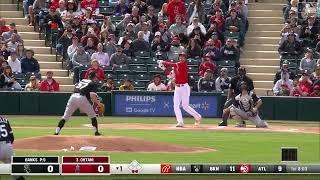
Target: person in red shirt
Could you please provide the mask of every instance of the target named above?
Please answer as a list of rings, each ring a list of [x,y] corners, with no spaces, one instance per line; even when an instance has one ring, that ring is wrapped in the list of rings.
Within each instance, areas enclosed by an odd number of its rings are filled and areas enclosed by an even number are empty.
[[[168,16],[169,24],[173,24],[175,23],[175,19],[177,15],[180,15],[182,18],[182,22],[185,22],[186,18],[186,9],[184,4],[182,0],[171,0],[168,4],[167,8],[167,12]]]
[[[7,32],[11,29],[6,25],[6,24],[5,20],[1,18],[0,21],[0,35],[2,35],[2,33]]]
[[[213,32],[211,37],[214,43],[214,47],[219,48],[217,49],[221,49],[222,45],[222,43],[218,38],[218,34],[215,32]]]
[[[313,92],[309,95],[312,97],[320,97],[320,86],[319,85],[315,85],[313,89]]]
[[[52,71],[48,71],[46,74],[47,76],[46,80],[45,80],[41,82],[40,81],[40,86],[39,90],[41,91],[56,92],[60,90],[59,83],[54,79],[53,78],[53,73]]]
[[[98,6],[99,8],[98,1],[96,0],[82,0],[80,4],[81,10],[84,14],[87,7],[91,7],[93,12],[96,12],[93,14],[99,14],[98,9],[99,9]]]
[[[195,125],[198,126],[200,125],[200,121],[202,117],[199,113],[194,110],[189,104],[190,92],[190,87],[188,84],[188,67],[186,62],[187,58],[187,54],[179,54],[179,62],[177,63],[167,62],[159,60],[159,62],[158,60],[159,66],[172,67],[175,75],[175,79],[174,102],[174,110],[176,117],[178,123],[177,123],[176,127],[184,127],[184,123],[180,107],[181,104],[184,110],[195,118]],[[164,72],[168,75],[169,71],[168,69]]]
[[[96,73],[96,78],[98,81],[102,81],[102,80],[106,79],[104,72],[104,71],[100,66],[99,62],[98,61],[94,59],[91,63],[92,67],[88,69],[85,75],[85,79],[89,79],[89,76],[91,72],[95,71]]]
[[[298,85],[302,92],[302,96],[306,96],[310,95],[312,86],[312,82],[309,77],[309,75],[307,71],[304,71],[302,74],[302,75],[299,81]]]
[[[212,23],[214,23],[214,21],[217,25],[218,30],[221,31],[222,31],[223,25],[225,20],[223,14],[222,10],[220,9],[216,11],[214,16],[211,16],[210,21]]]
[[[209,69],[212,70],[214,73],[215,76],[215,67],[216,67],[214,63],[212,63],[211,58],[211,56],[207,55],[203,57],[203,60],[199,67],[199,76],[204,77],[204,74],[208,68]]]

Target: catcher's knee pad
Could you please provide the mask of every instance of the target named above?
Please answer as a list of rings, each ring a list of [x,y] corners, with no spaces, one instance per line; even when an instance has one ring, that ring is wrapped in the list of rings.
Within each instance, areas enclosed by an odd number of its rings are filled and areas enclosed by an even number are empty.
[[[234,107],[231,107],[230,110],[230,115],[232,116],[236,116],[237,115]]]

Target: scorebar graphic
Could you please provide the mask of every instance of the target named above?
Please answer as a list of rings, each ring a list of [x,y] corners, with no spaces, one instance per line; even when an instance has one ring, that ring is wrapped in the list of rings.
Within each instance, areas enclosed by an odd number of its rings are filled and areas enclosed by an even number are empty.
[[[299,165],[295,164],[231,164],[174,164],[167,163],[159,164],[142,164],[135,160],[128,164],[110,164],[110,156],[92,156],[70,157],[62,157],[61,160],[58,156],[30,157],[24,157],[21,156],[17,157],[12,157],[12,165],[4,164],[0,164],[0,174],[4,174],[21,175],[25,176],[30,175],[94,175],[127,174],[204,174],[304,174],[320,174],[320,164],[303,164]]]

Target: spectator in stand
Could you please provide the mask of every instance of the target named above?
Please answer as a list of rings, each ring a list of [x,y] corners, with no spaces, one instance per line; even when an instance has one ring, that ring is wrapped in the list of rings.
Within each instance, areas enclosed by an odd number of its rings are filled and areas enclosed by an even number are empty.
[[[21,67],[21,63],[18,59],[17,57],[17,53],[13,51],[8,59],[8,61],[7,61],[9,65],[12,69],[12,72],[15,73],[20,73],[22,72]]]
[[[148,5],[152,5],[155,9],[161,9],[162,5],[167,1],[165,0],[156,0],[158,1],[150,0],[146,0],[146,2]]]
[[[92,54],[91,59],[93,59],[97,60],[100,65],[104,66],[108,66],[110,65],[110,61],[109,57],[107,53],[103,52],[103,44],[101,43],[100,42],[97,46],[97,50],[96,52]]]
[[[30,76],[29,81],[28,85],[27,83],[24,89],[26,91],[39,91],[39,84],[35,76]]]
[[[67,52],[69,60],[71,60],[74,54],[76,53],[79,42],[79,40],[77,36],[73,36],[72,39],[72,44],[68,46]]]
[[[288,35],[291,33],[294,33],[295,35],[295,39],[296,41],[300,41],[299,36],[300,32],[300,28],[296,26],[294,27],[293,28],[290,24],[286,23],[283,29],[281,30],[280,35],[281,39],[279,43],[281,45],[284,41],[288,39]]]
[[[189,36],[189,39],[192,38],[196,39],[199,43],[201,47],[204,45],[206,39],[206,35],[205,37],[206,34],[202,34],[204,33],[202,32],[200,27],[199,26],[194,28]]]
[[[81,21],[83,26],[91,26],[92,28],[92,25],[96,25],[96,22],[95,17],[93,13],[94,13],[91,7],[87,7],[85,10],[85,12],[81,17]],[[96,34],[100,34],[96,31],[95,29]]]
[[[3,60],[3,56],[0,55],[0,66],[1,64],[0,69],[0,73],[1,75],[4,71],[4,68],[7,66],[9,66],[8,62],[4,59]]]
[[[205,73],[208,70],[206,69],[210,69],[214,74],[216,66],[215,65],[212,61],[211,56],[206,55],[205,57],[204,55],[202,62],[199,67],[199,76],[202,77],[203,77]]]
[[[280,45],[278,49],[279,54],[283,56],[284,55],[289,55],[293,56],[296,55],[300,55],[302,52],[300,43],[295,39],[296,35],[293,33],[289,33],[291,34],[288,34],[287,40],[286,40],[281,44]]]
[[[239,43],[241,47],[243,46],[244,36],[245,25],[243,23],[241,19],[237,17],[237,11],[235,9],[231,9],[230,12],[230,17],[226,18],[225,23],[225,28],[226,32],[230,34],[231,33],[239,33]]]
[[[138,52],[143,51],[152,53],[151,52],[151,48],[148,42],[145,41],[144,36],[144,32],[139,30],[137,39],[133,41],[131,47],[132,47],[132,51],[134,52]]]
[[[294,79],[293,82],[293,87],[291,91],[290,92],[290,96],[302,96],[303,93],[302,92],[300,88],[301,87],[297,85],[299,85],[299,79]]]
[[[240,66],[239,57],[240,55],[239,51],[235,45],[234,46],[233,39],[227,39],[225,46],[222,47],[221,50],[222,59],[225,60],[234,61],[235,63],[235,67],[238,69]]]
[[[180,54],[185,52],[185,48],[180,43],[180,38],[178,37],[174,37],[172,40],[171,44],[167,46],[168,56],[169,59],[178,59],[179,55]]]
[[[158,17],[162,17],[164,19],[168,19],[168,15],[167,11],[168,3],[163,3],[163,4],[159,13],[158,12]]]
[[[188,25],[192,24],[193,19],[196,15],[199,19],[199,21],[202,25],[205,21],[205,17],[206,19],[204,8],[204,3],[203,5],[202,0],[192,0],[194,1],[190,3],[187,9],[187,18],[186,20],[188,21]]]
[[[187,49],[187,53],[189,56],[189,58],[200,58],[202,55],[202,51],[201,47],[196,39],[192,38],[193,39],[190,39]]]
[[[197,28],[198,27],[199,27],[202,34],[205,35],[206,35],[206,30],[204,26],[199,22],[199,18],[198,16],[194,16],[192,22],[192,24],[187,27],[187,35],[190,36],[193,30]]]
[[[317,11],[317,0],[308,0],[306,3],[304,8],[301,13],[302,17],[304,20],[308,18],[309,16],[313,16],[316,15]]]
[[[16,51],[19,43],[18,39],[18,35],[15,33],[13,34],[12,35],[9,42],[7,43],[8,49],[10,52],[15,51]]]
[[[5,19],[1,18],[0,19],[0,32],[1,36],[4,32],[6,32],[10,31],[10,29],[6,24],[6,23]]]
[[[306,54],[305,52],[305,57],[301,60],[299,69],[302,71],[307,70],[309,73],[310,75],[313,71],[314,72],[316,64],[316,60],[313,59],[313,50],[309,48],[308,47]]]
[[[114,33],[116,32],[116,26],[113,24],[111,19],[110,16],[104,16],[104,20],[102,25],[101,27],[101,31],[106,31],[113,34]]]
[[[148,24],[150,23],[144,22],[142,25],[141,30],[143,33],[143,38],[148,44],[151,40],[152,42],[153,35],[149,30],[150,25]]]
[[[201,54],[208,56],[210,56],[213,61],[217,61],[220,60],[221,56],[220,49],[214,46],[214,41],[211,39],[209,39],[206,43],[205,47],[204,45],[203,53]]]
[[[44,18],[44,22],[43,26],[45,26],[46,30],[46,36],[49,36],[52,28],[53,26],[57,25],[58,28],[63,28],[63,26],[61,18],[59,13],[57,12],[55,7],[53,6],[52,5],[49,9],[48,15]]]
[[[204,76],[199,79],[198,86],[198,92],[211,92],[215,90],[215,80],[213,76],[213,71],[211,69],[207,69],[204,74]]]
[[[5,42],[1,42],[1,46],[0,53],[4,58],[6,61],[10,55],[10,51],[6,43]]]
[[[40,69],[39,65],[38,60],[34,58],[34,51],[31,49],[27,49],[26,51],[26,55],[25,57],[21,59],[21,65],[22,73],[39,73]]]
[[[217,47],[215,48],[220,49],[222,46],[222,42],[219,40],[218,35],[216,32],[213,32],[211,38],[212,39],[214,43],[214,47]]]
[[[9,31],[2,33],[3,40],[7,43],[11,41],[11,38],[13,34],[16,34],[17,38],[17,42],[18,41],[22,43],[23,43],[23,41],[17,32],[16,25],[15,23],[10,23],[9,27]]]
[[[56,9],[59,14],[61,15],[66,9],[66,2],[68,1],[63,0],[59,0],[58,6],[56,8],[58,9]]]
[[[87,43],[84,49],[85,49],[85,51],[89,54],[90,58],[92,55],[96,50],[97,45],[96,47],[94,44],[94,40],[92,38],[88,38],[87,41]]]
[[[153,79],[153,83],[152,81],[148,86],[147,91],[166,91],[166,87],[161,81],[161,75],[159,74],[155,74],[157,75],[154,75]]]
[[[160,23],[159,26],[159,31],[161,34],[161,36],[163,41],[168,44],[169,42],[170,44],[171,39],[171,35],[169,31],[168,32],[166,24],[162,23]]]
[[[310,95],[312,97],[320,97],[320,86],[319,85],[315,85],[317,86],[314,86],[313,91]]]
[[[113,90],[116,90],[116,86],[114,84],[113,78],[111,77],[107,77],[106,81],[105,79],[103,84],[101,88],[101,89],[106,92],[109,92]]]
[[[158,20],[157,15],[156,17],[154,10],[155,12],[155,8],[152,6],[148,6],[148,10],[146,15],[147,23],[148,21],[151,27],[151,31],[153,32],[155,32],[159,29],[157,29],[158,24]]]
[[[28,18],[29,14],[29,7],[33,5],[34,1],[35,0],[23,0],[23,14],[26,20]]]
[[[106,52],[107,53],[109,57],[116,52],[116,45],[115,38],[114,34],[109,34],[109,35],[106,42],[104,44],[104,52]]]
[[[118,34],[123,34],[123,33],[125,30],[127,26],[131,21],[132,19],[130,14],[125,14],[124,19],[121,21],[116,25],[116,30],[120,33]]]
[[[64,32],[60,38],[58,40],[56,47],[57,52],[61,54],[62,55],[64,56],[62,57],[66,59],[68,54],[68,49],[71,45],[72,47],[73,42],[73,38],[77,36],[74,36],[72,28],[69,26]],[[77,39],[76,39],[77,41],[79,40]]]
[[[92,10],[94,14],[99,14],[99,5],[97,0],[82,0],[80,4],[80,6],[81,10],[84,14],[86,10],[86,8],[90,7]]]
[[[144,22],[145,23],[147,20],[145,15],[141,15],[139,23],[136,24],[134,29],[135,33],[137,33],[142,30],[142,26]]]
[[[315,85],[319,85],[320,87],[320,64],[317,64],[315,69],[315,73],[314,71],[312,75],[313,79],[312,78],[313,81],[313,88]]]
[[[134,89],[134,87],[132,83],[129,79],[125,79],[124,81],[123,79],[123,83],[119,88],[120,91],[133,91]]]
[[[134,29],[135,25],[133,23],[129,23],[129,25],[128,23],[126,29],[123,33],[123,36],[128,35],[130,40],[132,41],[137,38],[137,33],[135,33]]]
[[[133,12],[133,8],[136,7],[139,9],[138,14],[141,15],[146,13],[147,11],[148,5],[144,2],[141,0],[132,0],[134,1],[130,3],[129,6],[129,11],[131,8]]]
[[[52,71],[48,71],[46,74],[46,79],[40,82],[40,86],[39,90],[41,91],[52,92],[56,92],[60,91],[59,83],[53,78],[53,73]]]
[[[286,73],[282,73],[281,75],[281,79],[277,81],[273,88],[273,92],[275,96],[289,96],[290,93],[293,87],[293,80],[289,79],[289,75]]]
[[[301,34],[300,37],[303,38],[308,38],[310,41],[316,38],[317,38],[317,33],[319,32],[319,28],[316,25],[315,17],[313,16],[309,17],[308,16],[307,23],[307,24],[303,26],[301,30]]]
[[[123,52],[123,50],[121,46],[117,46],[116,51],[115,53],[111,55],[110,61],[110,65],[114,68],[117,68],[119,66],[127,66],[127,68],[129,63],[129,59]]]
[[[311,92],[312,88],[312,81],[310,79],[308,71],[304,71],[302,74],[301,79],[300,77],[298,85],[302,92],[302,96],[309,96],[312,91]]]
[[[98,46],[97,45],[99,41],[99,40],[93,28],[89,27],[91,28],[88,28],[87,34],[82,37],[81,39],[81,43],[85,45],[87,44],[87,42],[88,38],[92,38],[94,45],[94,46]]]
[[[170,32],[172,37],[177,36],[186,36],[187,34],[187,30],[186,26],[182,23],[182,19],[180,15],[179,15],[175,17],[177,18],[176,19],[175,23],[170,26],[169,31]]]
[[[123,47],[123,53],[127,55],[129,57],[133,56],[133,53],[131,49],[131,45],[130,41],[125,41]]]
[[[282,66],[280,70],[278,71],[277,72],[274,78],[273,84],[276,84],[277,81],[281,79],[282,73],[284,73],[288,75],[289,77],[289,79],[294,80],[296,77],[295,73],[291,71],[288,67],[288,61],[284,61],[282,64]]]
[[[133,6],[132,11],[130,15],[131,16],[131,20],[135,25],[139,23],[140,22],[140,18],[139,9],[137,6]]]
[[[224,21],[225,21],[222,10],[220,9],[216,11],[215,14],[216,15],[211,16],[210,21],[212,23],[216,23],[218,30],[221,31],[223,30]]]
[[[115,5],[115,10],[114,12],[116,16],[122,16],[128,13],[128,7],[125,0],[119,0],[116,6]]]
[[[23,44],[21,43],[19,43],[17,47],[17,52],[16,50],[17,54],[17,57],[20,61],[25,55],[25,49]]]
[[[290,13],[293,12],[298,12],[298,5],[299,1],[297,0],[291,0],[291,1],[287,6],[285,9],[284,14],[284,19],[286,20],[290,18]]]
[[[160,52],[164,52],[167,45],[168,44],[164,42],[161,35],[161,32],[157,32],[156,31],[155,36],[151,44],[151,48],[153,52],[160,51]]]
[[[72,0],[69,0],[67,1],[66,10],[61,14],[62,22],[64,26],[69,24],[76,19],[78,20],[80,16],[80,12],[78,10],[77,12],[77,7],[76,3]]]
[[[35,25],[34,22],[37,24],[39,23],[35,21],[37,21],[40,19],[35,19],[37,14],[38,16],[41,10],[45,10],[46,8],[46,0],[35,0],[32,6],[29,6],[29,19],[30,23],[29,26]]]
[[[106,78],[104,72],[104,71],[100,66],[99,62],[95,59],[93,59],[91,63],[92,66],[88,69],[86,73],[84,78],[87,79],[89,79],[90,73],[95,72],[96,76],[96,80],[101,81],[105,79]]]
[[[83,67],[88,66],[90,62],[90,58],[89,54],[85,52],[84,48],[81,44],[79,45],[78,45],[76,53],[74,54],[71,62],[72,62],[73,69],[74,75],[73,79],[74,83],[75,84],[79,82],[80,72],[83,68]]]
[[[176,20],[176,16],[180,16],[182,20],[182,22],[185,22],[186,20],[186,11],[185,6],[182,0],[172,0],[168,2],[167,12],[168,16],[169,24],[174,24]]]
[[[228,9],[225,5],[221,0],[214,0],[212,4],[211,2],[212,6],[211,9],[212,9],[210,13],[212,15],[216,13],[216,11],[219,11],[221,9],[223,13],[223,14],[227,14]]]
[[[5,68],[4,66],[3,72],[0,76],[0,89],[7,89],[20,90],[22,89],[19,83],[14,79],[11,68],[10,66],[6,66]]]
[[[217,91],[221,91],[228,90],[231,80],[231,77],[228,76],[228,69],[226,68],[221,68],[220,72],[220,76],[216,79],[215,84],[215,86]]]
[[[237,0],[237,3],[236,8],[238,13],[238,17],[240,17],[244,25],[246,25],[247,21],[248,13],[248,8],[244,2],[243,0]]]

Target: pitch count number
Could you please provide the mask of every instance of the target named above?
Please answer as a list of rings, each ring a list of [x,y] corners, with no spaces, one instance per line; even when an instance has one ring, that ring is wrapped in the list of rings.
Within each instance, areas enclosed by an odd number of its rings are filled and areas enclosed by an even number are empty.
[[[104,172],[104,167],[101,165],[99,165],[98,168],[98,172],[100,173]]]

